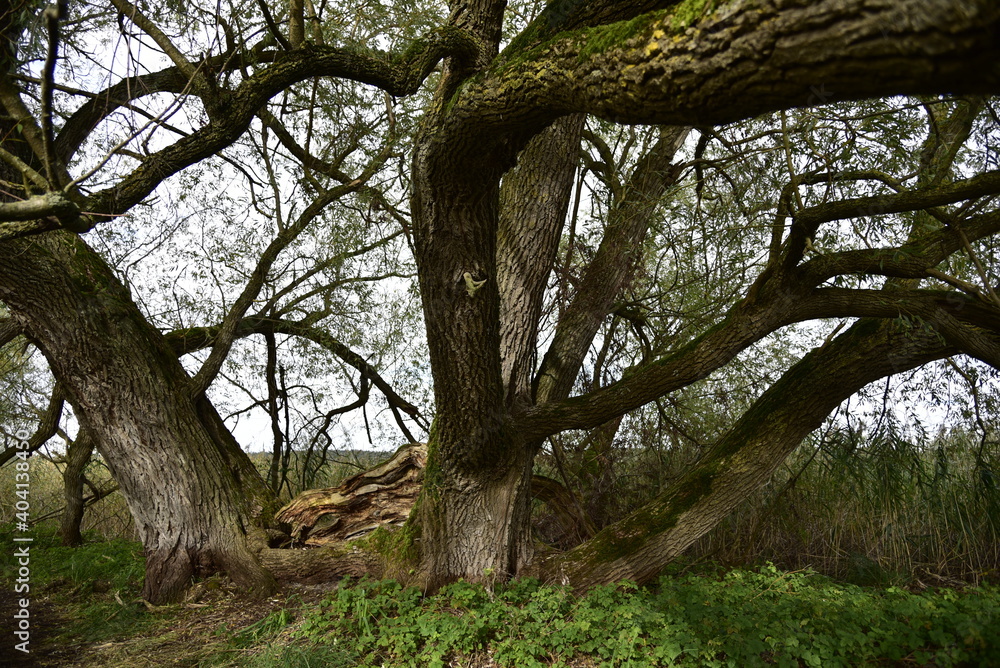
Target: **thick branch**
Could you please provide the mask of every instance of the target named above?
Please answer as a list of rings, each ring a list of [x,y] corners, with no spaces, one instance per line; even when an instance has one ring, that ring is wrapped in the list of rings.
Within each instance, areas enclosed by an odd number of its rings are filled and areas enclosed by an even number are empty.
[[[35,196],[25,200],[0,203],[0,223],[12,221],[28,221],[53,216],[61,220],[66,219],[75,219],[79,214],[79,207],[61,193],[53,192]],[[0,234],[6,228],[0,227]]]
[[[8,317],[0,318],[0,348],[6,345],[23,333],[21,326],[12,318]]]
[[[552,0],[545,8],[505,50],[501,56],[502,62],[519,58],[521,54],[562,32],[587,28],[630,20],[649,12],[679,4],[680,0],[596,0],[585,2],[575,2],[571,0]]]
[[[538,402],[566,399],[569,395],[585,356],[602,322],[611,311],[620,293],[631,280],[641,258],[641,249],[646,233],[666,189],[675,182],[680,173],[679,166],[673,164],[674,156],[688,134],[688,128],[665,128],[657,142],[638,163],[624,189],[624,199],[617,202],[610,213],[607,229],[594,259],[588,267],[576,295],[558,323],[553,341],[539,370],[536,393]]]
[[[690,8],[652,12],[629,22],[561,34],[527,53],[500,62],[490,75],[465,87],[454,104],[452,118],[455,128],[473,123],[483,140],[524,131],[530,135],[553,116],[581,111],[619,122],[680,125],[722,124],[784,108],[899,94],[934,93],[996,93],[1000,88],[1000,7],[992,0],[963,1],[960,11],[951,0],[905,0],[878,4],[869,0],[821,0],[802,2],[732,0],[704,18],[688,26]]]
[[[517,401],[529,401],[531,378],[536,360],[536,341],[547,278],[551,272],[565,221],[577,165],[576,159],[584,117],[577,115],[562,118],[533,139],[519,156],[517,166],[505,175],[500,192],[501,205],[497,246],[497,276],[501,301],[501,349],[502,375],[508,404]]]
[[[791,316],[800,321],[828,318],[871,318],[892,319],[907,317],[936,327],[939,319],[963,323],[995,333],[1000,333],[1000,309],[991,303],[954,291],[932,290],[872,290],[837,288],[821,288],[815,290],[808,296],[797,301]]]
[[[551,579],[568,581],[579,589],[627,578],[645,583],[744,500],[747,493],[760,486],[809,432],[818,427],[834,408],[864,386],[886,376],[906,370],[955,352],[936,337],[915,337],[893,331],[892,326],[865,319],[826,345],[812,351],[766,391],[720,441],[688,472],[654,502],[599,532],[593,540],[540,566],[541,574]]]
[[[443,28],[412,44],[405,52],[395,55],[377,51],[316,46],[310,46],[280,55],[273,64],[252,75],[231,93],[224,111],[219,111],[209,124],[148,157],[141,166],[115,186],[97,193],[88,200],[87,210],[101,214],[115,214],[124,212],[147,196],[165,178],[226,148],[245,132],[256,114],[273,96],[291,85],[310,78],[327,76],[349,79],[379,87],[394,96],[404,96],[414,93],[441,58],[474,48],[462,31]]]
[[[821,224],[846,218],[888,214],[925,209],[993,194],[1000,193],[1000,171],[990,171],[950,184],[891,194],[847,199],[806,208],[796,214],[791,233],[787,242],[786,266],[793,264],[801,258],[808,238],[813,236]]]
[[[931,270],[964,245],[961,237],[953,227],[946,227],[922,236],[897,248],[883,248],[846,251],[818,256],[801,265],[797,270],[798,280],[813,287],[836,275],[869,274],[903,278],[927,278]],[[961,223],[961,230],[969,241],[976,241],[1000,232],[1000,210],[969,218]]]
[[[732,309],[724,320],[686,345],[670,354],[627,371],[621,380],[604,388],[577,397],[540,404],[526,411],[517,421],[518,427],[526,438],[541,438],[568,429],[585,429],[595,427],[666,394],[696,382],[729,362],[741,351],[788,322],[795,300],[792,296],[775,290],[758,292],[755,299],[746,301]]]

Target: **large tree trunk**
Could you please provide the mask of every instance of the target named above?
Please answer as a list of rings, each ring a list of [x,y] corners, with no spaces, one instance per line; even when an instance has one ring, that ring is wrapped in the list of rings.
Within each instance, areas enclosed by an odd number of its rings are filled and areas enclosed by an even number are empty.
[[[179,599],[193,576],[223,570],[242,586],[264,595],[276,588],[275,580],[260,564],[254,552],[265,544],[262,526],[273,514],[273,499],[245,455],[238,449],[207,400],[190,396],[188,377],[158,331],[151,327],[104,261],[73,233],[53,232],[26,239],[0,243],[0,297],[9,307],[13,316],[46,356],[57,379],[62,382],[84,428],[90,431],[127,501],[144,545],[147,564],[143,597],[155,604]]]
[[[455,580],[489,581],[511,577],[531,561],[531,470],[540,441],[526,441],[510,427],[512,415],[530,405],[535,342],[544,289],[553,262],[571,190],[583,117],[561,119],[527,145],[515,171],[507,175],[501,199],[500,177],[515,161],[511,145],[469,153],[465,145],[457,152],[448,144],[469,139],[430,132],[423,135],[414,158],[414,192],[415,244],[434,381],[437,415],[429,438],[427,470],[419,506],[425,576],[430,589]]]
[[[530,446],[512,432],[510,410],[505,406],[500,354],[500,297],[496,259],[500,176],[512,165],[515,154],[510,148],[479,146],[465,128],[446,125],[449,115],[445,103],[471,71],[487,65],[497,53],[505,5],[504,0],[480,0],[452,4],[454,24],[479,40],[480,51],[474,58],[446,58],[435,101],[426,115],[414,146],[412,212],[415,250],[435,393],[436,415],[429,438],[427,466],[419,504],[422,555],[427,587],[432,590],[455,580],[483,581],[511,576],[530,559],[529,480],[533,456]]]
[[[428,462],[420,504],[423,560],[429,589],[463,578],[472,582],[513,575],[530,558],[529,483],[533,451],[510,427],[510,414],[505,404],[500,355],[499,296],[496,255],[499,201],[498,185],[503,161],[484,154],[472,164],[458,162],[445,143],[430,135],[417,148],[414,161],[413,205],[415,245],[435,392],[436,415],[428,442]]]

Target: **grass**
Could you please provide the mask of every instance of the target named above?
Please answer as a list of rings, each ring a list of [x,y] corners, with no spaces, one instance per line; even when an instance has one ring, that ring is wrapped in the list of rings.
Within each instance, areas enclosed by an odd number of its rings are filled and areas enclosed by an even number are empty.
[[[146,619],[146,608],[138,599],[144,573],[144,564],[139,543],[123,540],[92,542],[78,548],[61,547],[53,527],[41,527],[30,533],[34,540],[30,545],[30,590],[28,594],[32,609],[56,610],[63,622],[56,638],[59,642],[100,642],[140,628]],[[11,560],[3,563],[3,580],[12,583],[16,574],[16,566]],[[13,546],[14,533],[9,525],[0,529],[0,543]]]
[[[985,444],[975,434],[959,431],[918,442],[888,432],[876,437],[833,431],[805,441],[763,487],[748,496],[730,515],[689,549],[686,556],[736,567],[768,560],[787,570],[812,568],[831,577],[861,585],[919,586],[1000,581],[1000,455],[994,435]],[[647,443],[643,447],[610,449],[597,458],[580,455],[566,463],[571,484],[582,490],[582,503],[600,525],[621,518],[666,488],[697,459],[698,450],[682,446],[660,449]],[[548,476],[562,478],[548,457],[540,458]]]
[[[958,435],[920,446],[898,438],[872,439],[863,449],[846,439],[802,446],[769,482],[695,547],[698,554],[730,564],[746,563],[748,555],[769,559],[790,570],[809,566],[840,579],[866,585],[1000,582],[1000,488],[992,472],[1000,470],[1000,458],[966,436]]]
[[[185,604],[151,608],[139,601],[143,562],[138,544],[122,540],[91,542],[79,548],[61,548],[52,529],[38,528],[32,550],[33,621],[47,626],[48,635],[34,647],[40,666],[332,666],[829,666],[884,665],[943,666],[996,665],[1000,660],[1000,588],[990,585],[961,589],[939,588],[911,591],[896,587],[863,587],[838,581],[809,570],[790,572],[771,566],[731,569],[689,562],[675,565],[655,586],[640,588],[628,582],[598,588],[579,598],[563,587],[543,585],[529,578],[492,589],[459,582],[430,597],[392,581],[347,581],[327,592],[300,588],[264,602],[241,598],[219,577],[200,582]],[[4,528],[0,538],[9,541],[11,530]],[[11,566],[5,565],[5,580],[12,576]]]
[[[44,523],[31,530],[30,567],[31,658],[36,666],[119,666],[133,668],[167,665],[195,666],[218,654],[239,649],[239,629],[249,628],[283,606],[293,608],[296,602],[282,597],[257,602],[241,598],[225,578],[213,577],[197,583],[188,600],[181,604],[153,608],[140,599],[145,566],[140,543],[123,539],[104,540],[95,532],[88,532],[86,544],[72,549],[60,546],[56,526]],[[5,584],[0,601],[4,617],[9,618],[7,607],[13,610],[12,587]],[[7,558],[2,565],[3,582],[13,583],[18,566]],[[0,526],[0,543],[11,546],[14,535],[25,536],[8,525]]]

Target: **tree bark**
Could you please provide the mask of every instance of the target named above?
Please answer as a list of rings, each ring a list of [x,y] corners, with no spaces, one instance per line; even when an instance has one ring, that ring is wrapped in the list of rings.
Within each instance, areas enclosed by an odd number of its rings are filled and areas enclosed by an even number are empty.
[[[500,365],[499,299],[496,265],[497,202],[499,174],[486,169],[469,170],[470,178],[432,183],[440,173],[442,155],[424,155],[418,147],[414,183],[415,244],[435,391],[436,415],[429,439],[428,466],[421,503],[422,551],[430,589],[461,578],[478,582],[493,575],[510,576],[528,559],[528,477],[532,460],[527,445],[509,429]]]
[[[531,381],[537,365],[537,338],[544,293],[554,262],[565,222],[577,166],[581,132],[585,116],[575,115],[560,119],[532,140],[518,157],[517,165],[505,175],[501,189],[501,208],[498,235],[497,262],[501,301],[501,361],[507,406],[530,405],[532,401]]]
[[[606,231],[594,259],[587,268],[579,289],[558,324],[552,343],[545,355],[536,382],[536,401],[541,403],[566,399],[570,394],[585,357],[602,323],[611,311],[622,290],[631,282],[642,258],[642,246],[661,199],[668,187],[676,182],[681,170],[673,161],[689,132],[688,128],[671,127],[662,129],[660,139],[640,160],[624,188],[624,196],[612,205]]]
[[[81,430],[75,439],[67,446],[66,459],[66,467],[63,473],[64,495],[66,507],[61,520],[60,535],[61,545],[69,547],[74,547],[82,544],[81,524],[84,516],[85,504],[83,493],[85,479],[84,474],[84,469],[89,462],[94,448],[94,442],[87,430]]]
[[[224,570],[240,585],[262,596],[272,592],[277,582],[260,564],[253,551],[264,545],[263,525],[269,521],[274,501],[244,453],[231,440],[211,406],[189,394],[189,379],[160,333],[147,324],[128,293],[100,257],[72,233],[54,232],[31,239],[0,242],[0,297],[9,307],[12,315],[44,353],[56,378],[60,381],[83,426],[92,436],[126,499],[143,542],[147,563],[143,597],[155,604],[179,599],[193,576]]]
[[[426,445],[412,444],[401,448],[387,461],[369,470],[350,477],[334,488],[308,490],[299,494],[277,513],[276,520],[290,525],[292,538],[298,546],[322,546],[340,543],[361,537],[381,527],[398,528],[406,522],[419,493],[427,456]]]

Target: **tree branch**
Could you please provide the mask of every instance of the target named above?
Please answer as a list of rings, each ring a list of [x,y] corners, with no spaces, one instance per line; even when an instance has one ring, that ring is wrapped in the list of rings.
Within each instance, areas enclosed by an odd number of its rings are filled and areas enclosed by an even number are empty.
[[[887,214],[920,210],[984,196],[1000,193],[1000,171],[990,171],[946,185],[930,187],[884,195],[845,199],[802,209],[795,215],[791,233],[786,241],[785,267],[794,266],[802,256],[806,245],[806,239],[814,236],[820,225],[845,218]]]
[[[47,180],[53,189],[58,188],[64,183],[60,178],[60,174],[63,170],[57,170],[57,158],[54,150],[52,116],[53,112],[53,90],[56,61],[58,56],[59,34],[59,21],[64,10],[65,2],[48,5],[43,14],[45,20],[48,37],[46,59],[43,67],[41,89],[42,106],[41,113],[41,129],[43,145],[43,156]]]
[[[1000,40],[994,39],[1000,26],[1000,6],[991,0],[968,0],[958,12],[951,0],[908,0],[878,4],[865,0],[819,0],[808,3],[789,3],[776,0],[730,0],[704,18],[690,16],[690,7],[651,12],[634,20],[560,34],[525,53],[518,39],[483,79],[465,85],[452,107],[452,127],[494,143],[522,133],[530,136],[555,116],[583,111],[615,122],[678,125],[711,125],[727,123],[792,106],[813,106],[836,101],[915,93],[996,93],[1000,88]],[[483,149],[466,135],[464,145]]]
[[[936,337],[910,337],[879,321],[861,320],[842,335],[809,353],[772,385],[696,465],[649,505],[600,531],[590,542],[538,565],[537,572],[548,579],[570,583],[581,591],[596,583],[629,579],[645,584],[669,562],[745,500],[747,493],[762,484],[806,435],[818,427],[839,404],[866,385],[884,377],[913,368],[956,352]]]
[[[85,205],[90,212],[102,214],[122,213],[143,199],[165,178],[227,147],[245,132],[258,112],[275,94],[296,83],[310,78],[328,76],[348,79],[376,86],[395,96],[409,95],[416,91],[442,57],[476,49],[466,35],[457,29],[439,28],[398,54],[352,48],[338,48],[308,45],[292,52],[280,54],[273,63],[252,75],[231,92],[224,111],[219,111],[211,123],[148,157],[141,167],[124,178],[119,184],[94,194]]]
[[[35,452],[50,439],[56,435],[59,423],[61,419],[65,401],[65,395],[62,385],[57,382],[53,389],[47,408],[41,415],[36,430],[28,439],[28,453]],[[9,447],[0,454],[0,467],[13,459],[19,450],[15,447]]]
[[[547,278],[551,273],[565,222],[578,162],[577,158],[584,115],[563,117],[534,138],[520,154],[517,166],[505,175],[500,190],[500,213],[497,237],[497,278],[501,303],[500,337],[502,374],[507,404],[530,402],[531,377],[537,360],[537,335]]]
[[[674,157],[688,135],[690,128],[670,127],[662,130],[659,140],[638,162],[623,190],[625,197],[613,204],[605,234],[593,260],[587,268],[579,289],[557,325],[553,340],[542,362],[536,381],[536,397],[539,402],[565,399],[570,393],[586,354],[602,322],[611,311],[621,291],[631,281],[641,256],[641,247],[653,216],[665,191],[680,175],[680,166],[673,163]]]
[[[389,383],[382,378],[376,369],[372,366],[359,354],[324,330],[306,323],[269,318],[262,316],[254,316],[241,319],[236,331],[236,338],[242,338],[255,334],[273,333],[299,337],[313,342],[335,355],[370,379],[373,385],[383,393],[390,404],[413,418],[420,415],[418,408],[398,395]],[[221,330],[221,324],[216,326],[191,328],[176,330],[165,335],[168,343],[178,356],[186,354],[211,346]]]
[[[818,256],[800,265],[795,271],[799,280],[806,285],[815,286],[836,275],[869,274],[905,278],[925,278],[931,276],[930,271],[952,254],[964,247],[963,240],[952,227],[943,227],[896,248],[885,248],[845,251]],[[962,222],[962,230],[970,241],[979,240],[1000,232],[1000,210],[975,216]]]
[[[53,216],[61,220],[77,218],[80,212],[78,206],[61,193],[51,192],[42,195],[38,195],[25,200],[10,202],[0,202],[0,223],[15,221],[26,221]],[[4,228],[0,226],[0,235]]]
[[[152,38],[188,81],[194,83],[196,92],[203,94],[204,90],[197,90],[205,85],[204,75],[199,72],[198,68],[185,58],[183,54],[177,49],[166,35],[142,12],[134,5],[126,0],[110,0],[112,5],[140,29]]]
[[[8,344],[23,333],[21,326],[11,317],[0,318],[0,348]]]

